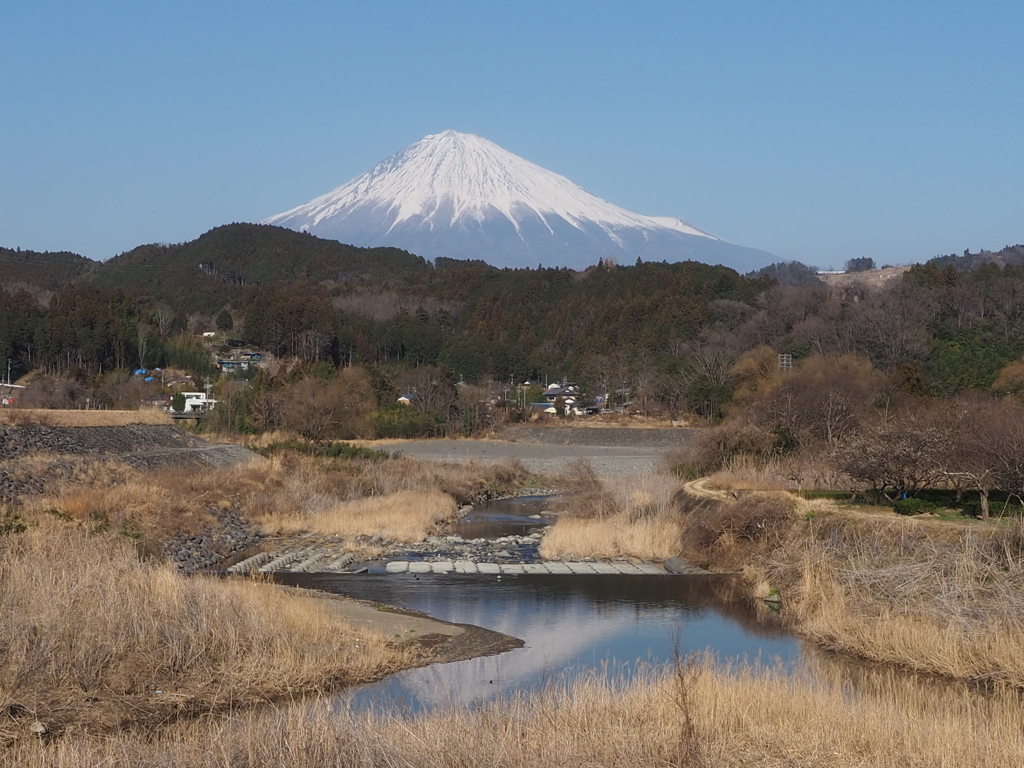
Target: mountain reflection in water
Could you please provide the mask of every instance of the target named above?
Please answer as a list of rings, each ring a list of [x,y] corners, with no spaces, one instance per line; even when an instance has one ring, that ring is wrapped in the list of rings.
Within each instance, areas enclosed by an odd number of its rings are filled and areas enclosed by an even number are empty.
[[[415,712],[448,704],[472,704],[509,692],[533,690],[546,682],[605,669],[628,676],[637,663],[669,664],[677,654],[684,656],[709,650],[724,661],[748,659],[791,666],[799,663],[800,645],[795,639],[738,604],[722,599],[730,584],[727,578],[713,576],[525,575],[481,576],[289,574],[282,582],[421,611],[442,620],[485,627],[523,639],[526,647],[499,655],[405,671],[351,693],[353,707],[378,706]]]

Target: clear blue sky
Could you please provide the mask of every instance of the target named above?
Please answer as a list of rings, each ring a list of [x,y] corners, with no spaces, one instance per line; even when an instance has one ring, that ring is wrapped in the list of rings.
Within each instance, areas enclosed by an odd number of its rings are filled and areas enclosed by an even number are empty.
[[[0,246],[72,251],[103,259],[142,243],[187,241],[222,223],[260,220],[326,192],[425,135],[449,128],[479,134],[625,208],[649,215],[676,215],[734,242],[825,267],[862,255],[893,263],[1024,242],[1024,63],[1024,4],[1017,2],[620,2],[366,2],[231,0],[165,2],[32,2],[0,4]]]

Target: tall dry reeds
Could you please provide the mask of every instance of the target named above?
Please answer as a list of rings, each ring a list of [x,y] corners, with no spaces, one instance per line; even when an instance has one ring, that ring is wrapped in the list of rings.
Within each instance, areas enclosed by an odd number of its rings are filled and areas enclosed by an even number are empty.
[[[256,517],[256,521],[268,532],[284,534],[311,531],[325,535],[356,536],[377,534],[392,541],[410,542],[421,541],[442,524],[452,519],[458,507],[452,497],[437,491],[414,492],[400,491],[392,494],[334,503],[317,512],[307,510],[300,512],[278,510],[268,515]]]
[[[608,558],[632,556],[647,559],[665,559],[679,552],[680,520],[672,500],[680,484],[668,474],[651,473],[612,481],[598,477],[588,462],[579,460],[573,464],[563,484],[567,489],[567,509],[543,536],[539,554],[548,559],[593,557]]]
[[[355,629],[333,616],[322,601],[290,593],[271,584],[183,577],[167,566],[140,561],[129,541],[112,534],[91,534],[83,527],[56,521],[0,537],[0,743],[20,732],[32,721],[40,721],[53,733],[70,727],[103,730],[132,723],[157,724],[187,715],[271,700],[292,691],[308,691],[373,679],[410,663],[410,651],[391,647],[382,636]]]
[[[655,670],[626,681],[596,677],[565,686],[554,683],[538,695],[514,698],[479,707],[414,717],[336,711],[326,702],[231,718],[198,721],[169,728],[158,736],[123,734],[108,740],[73,736],[50,743],[23,740],[8,754],[26,768],[67,768],[85,764],[124,768],[229,768],[258,765],[286,765],[290,768],[384,766],[492,766],[496,768],[544,768],[558,766],[616,766],[620,768],[742,766],[805,768],[847,768],[855,765],[882,768],[948,768],[975,765],[1010,768],[1024,763],[1024,716],[1017,700],[1008,694],[981,696],[883,675],[852,692],[848,687],[748,666],[724,669],[705,664],[676,672]]]
[[[858,517],[824,512],[797,526],[788,541],[760,566],[765,578],[784,593],[800,632],[826,648],[958,679],[1000,681],[1024,689],[1024,526],[1019,521],[999,527],[967,526],[865,515]]]
[[[371,527],[378,522],[394,529],[406,524],[417,531],[426,530],[454,512],[454,502],[465,503],[482,494],[498,495],[517,491],[527,480],[527,472],[518,462],[447,464],[400,458],[384,460],[318,458],[294,453],[281,453],[265,461],[223,468],[183,468],[144,472],[113,463],[70,461],[67,466],[81,467],[24,504],[23,515],[43,520],[49,510],[87,523],[100,518],[116,529],[127,528],[139,532],[152,541],[176,532],[197,530],[210,523],[217,509],[232,509],[254,520],[266,522],[271,531],[299,531],[378,533]],[[412,504],[413,495],[421,498]]]
[[[860,512],[827,501],[804,501],[785,494],[749,493],[729,501],[682,494],[677,500],[683,515],[681,556],[714,571],[743,571],[754,593],[763,596],[777,589],[785,607],[781,617],[798,633],[827,649],[960,680],[997,681],[1024,689],[1024,522],[1014,521],[998,525],[952,522]]]

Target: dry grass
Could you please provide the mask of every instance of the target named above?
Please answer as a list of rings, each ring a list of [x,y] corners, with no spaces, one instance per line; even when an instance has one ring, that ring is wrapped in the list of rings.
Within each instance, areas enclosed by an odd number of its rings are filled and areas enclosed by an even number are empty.
[[[65,481],[52,484],[43,495],[26,500],[21,511],[28,519],[44,519],[50,509],[85,522],[101,518],[115,528],[125,527],[143,533],[151,542],[179,531],[196,531],[212,521],[211,511],[231,508],[256,521],[265,522],[271,532],[302,531],[379,533],[371,527],[378,523],[396,531],[423,532],[450,516],[456,503],[466,503],[482,492],[506,493],[518,490],[526,479],[526,471],[517,463],[446,464],[400,459],[377,461],[358,459],[327,459],[287,453],[274,455],[269,461],[223,468],[139,471],[111,462],[75,460],[68,465],[78,467]]]
[[[795,631],[827,649],[959,680],[997,681],[1024,689],[1024,523],[945,522],[849,508],[829,500],[809,501],[779,494],[746,494],[733,501],[686,497],[678,500],[685,513],[682,555],[694,563],[718,571],[742,570],[754,595],[778,589],[784,600],[786,619]]]
[[[562,766],[680,767],[743,766],[818,768],[873,766],[880,768],[949,768],[972,765],[1007,768],[1024,764],[1024,715],[1015,697],[1005,694],[981,696],[883,675],[862,683],[856,695],[843,686],[786,677],[753,666],[719,670],[706,663],[677,673],[654,670],[627,683],[596,678],[582,680],[567,687],[554,684],[541,693],[476,708],[413,718],[333,711],[327,702],[276,711],[179,725],[154,738],[124,733],[110,740],[74,736],[47,744],[25,740],[8,754],[14,765],[60,768],[89,764],[121,768],[222,768],[284,764],[290,768],[385,766],[535,768]]]
[[[372,679],[410,664],[410,650],[393,648],[380,636],[356,630],[331,615],[321,601],[299,596],[269,584],[182,577],[169,567],[140,561],[130,541],[111,535],[90,535],[81,527],[57,522],[0,538],[0,743],[35,719],[44,722],[52,732],[67,728],[101,730],[132,723],[152,725],[188,715],[272,700],[293,691],[317,690]]]
[[[577,461],[571,467],[568,476],[562,479],[562,485],[568,489],[568,509],[544,535],[539,554],[548,559],[589,557],[608,558],[629,556],[656,560],[671,557],[678,553],[681,522],[672,500],[680,483],[666,474],[647,474],[612,482],[598,477],[588,461]]]
[[[15,426],[23,426],[32,424],[55,427],[104,427],[134,425],[171,425],[173,420],[167,412],[153,409],[127,410],[68,410],[46,409],[19,409],[0,409],[0,423]]]
[[[957,679],[999,681],[1024,689],[1024,527],[1020,524],[986,528],[870,515],[851,516],[841,513],[819,513],[813,520],[796,525],[788,541],[769,559],[762,560],[759,569],[786,597],[800,632],[825,647],[879,661],[888,662]]]
[[[325,535],[355,536],[380,534],[383,538],[404,542],[421,541],[443,523],[452,519],[458,507],[453,498],[436,490],[423,492],[401,491],[384,496],[376,496],[339,503],[317,512],[278,511],[255,519],[268,532],[283,534],[311,531]]]
[[[636,557],[653,560],[663,560],[678,554],[680,529],[677,521],[661,519],[632,521],[622,515],[601,519],[589,519],[567,518],[560,519],[544,536],[539,549],[541,556],[547,559],[564,559]]]
[[[750,457],[741,455],[727,460],[726,467],[712,474],[713,485],[730,490],[789,490],[793,491],[805,489],[830,490],[847,490],[855,485],[846,474],[834,468],[834,463],[820,457],[798,454],[773,459],[765,462],[755,461]]]

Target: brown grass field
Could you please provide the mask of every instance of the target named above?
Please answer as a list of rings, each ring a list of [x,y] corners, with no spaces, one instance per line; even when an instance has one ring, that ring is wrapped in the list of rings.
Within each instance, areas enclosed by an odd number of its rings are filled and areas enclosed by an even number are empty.
[[[171,425],[173,420],[167,412],[153,409],[127,410],[77,410],[31,409],[11,408],[13,409],[0,409],[0,425],[21,426],[31,424],[56,427],[81,427],[142,425]]]
[[[379,766],[413,767],[489,766],[499,768],[587,766],[708,768],[722,766],[817,768],[872,766],[879,768],[950,768],[980,765],[996,768],[1024,765],[1024,712],[1015,696],[1005,691],[984,695],[884,673],[867,673],[854,690],[838,681],[792,677],[756,667],[723,668],[704,662],[671,670],[652,670],[628,683],[594,677],[564,687],[556,682],[540,694],[515,698],[479,707],[414,717],[335,711],[327,700],[221,718],[213,717],[175,724],[158,733],[121,732],[109,738],[75,734],[51,742],[22,737],[1,759],[26,768],[68,768],[87,764],[115,768],[228,768],[271,765],[304,768]]]
[[[210,511],[231,508],[264,526],[269,533],[317,532],[342,535],[381,534],[397,541],[421,540],[454,514],[458,503],[466,503],[482,492],[507,493],[517,491],[528,479],[523,467],[514,462],[494,463],[445,464],[410,460],[324,459],[289,453],[275,455],[267,461],[200,471],[190,468],[139,471],[113,461],[103,462],[73,457],[30,456],[9,467],[12,475],[32,474],[48,462],[59,461],[66,479],[49,484],[42,495],[25,499],[18,513],[31,520],[44,519],[51,510],[84,522],[102,517],[112,528],[139,531],[155,552],[160,538],[179,531],[195,531],[211,521]]]
[[[412,651],[391,646],[382,636],[353,628],[331,615],[322,601],[302,597],[266,583],[182,577],[168,565],[140,560],[131,541],[111,533],[90,534],[86,527],[56,520],[0,539],[0,743],[22,734],[30,721],[44,722],[49,730],[105,732],[133,724],[149,728],[185,716],[272,701],[293,691],[316,691],[372,679],[410,665]]]
[[[324,535],[354,536],[379,534],[384,538],[404,542],[423,541],[431,532],[436,532],[441,524],[452,519],[458,508],[452,497],[436,490],[421,492],[403,490],[391,494],[329,504],[320,510],[278,511],[255,518],[263,529],[271,533],[284,534],[312,531]]]

